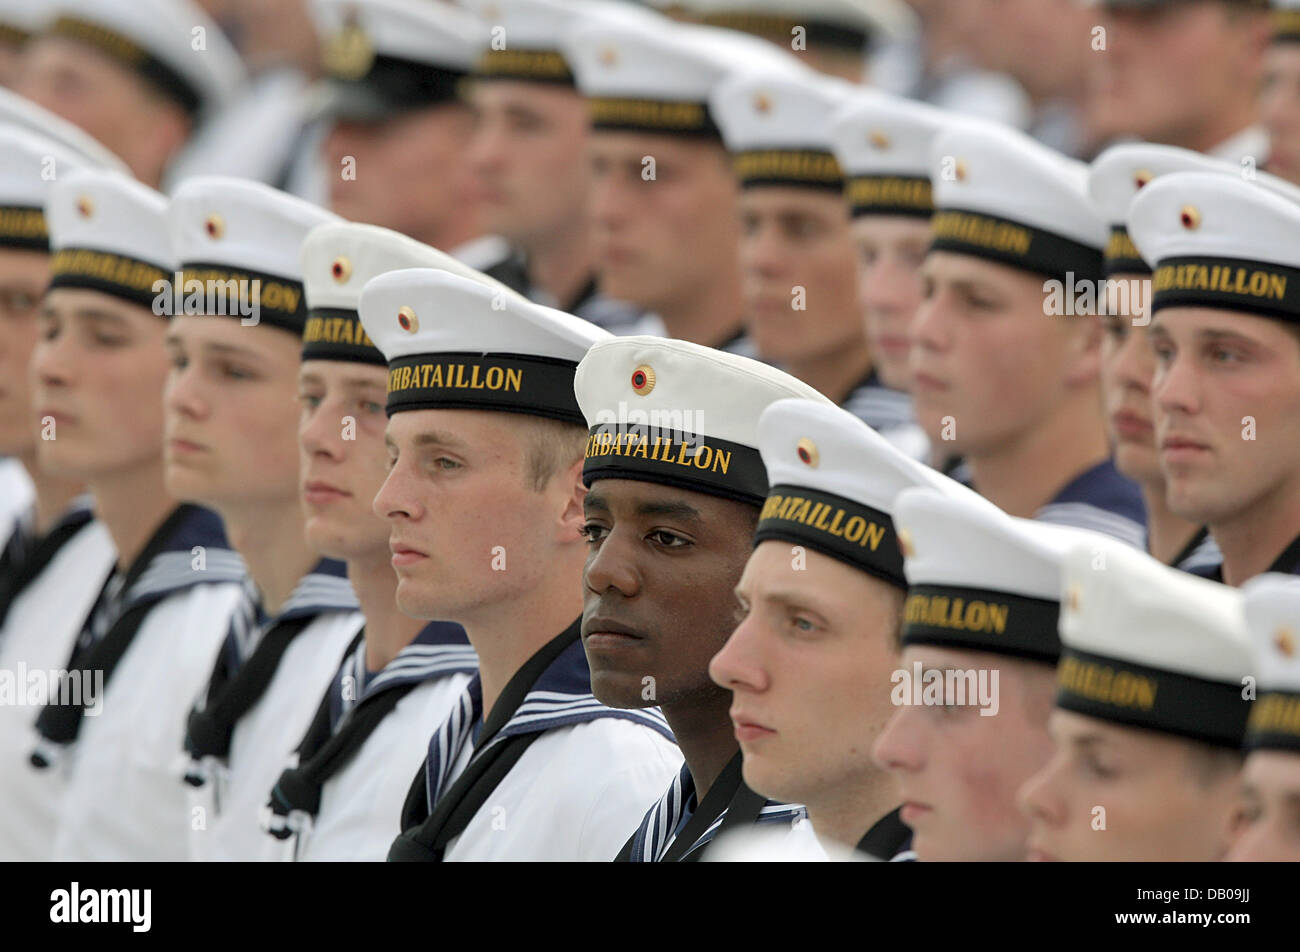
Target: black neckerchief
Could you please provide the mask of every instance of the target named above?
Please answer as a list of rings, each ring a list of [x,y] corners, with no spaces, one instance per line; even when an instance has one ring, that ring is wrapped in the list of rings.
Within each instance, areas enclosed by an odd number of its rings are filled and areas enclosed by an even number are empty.
[[[857,844],[856,850],[879,860],[889,861],[909,847],[913,831],[903,823],[900,818],[901,806],[885,815],[871,827]]]

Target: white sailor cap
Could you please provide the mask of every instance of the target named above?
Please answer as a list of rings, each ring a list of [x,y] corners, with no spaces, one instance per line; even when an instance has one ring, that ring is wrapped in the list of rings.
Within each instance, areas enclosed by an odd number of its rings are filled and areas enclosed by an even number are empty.
[[[894,519],[899,532],[909,590],[904,609],[903,645],[921,644],[994,653],[1055,665],[1060,656],[1059,621],[1062,558],[1071,547],[1091,541],[1092,532],[1009,516],[986,502],[952,494],[944,495],[927,488],[910,488],[899,494],[894,504]]]
[[[50,243],[44,208],[52,187],[62,176],[80,168],[98,168],[96,164],[55,140],[16,126],[0,123],[0,248],[40,251],[49,251]]]
[[[242,61],[220,28],[197,4],[187,0],[55,0],[56,15],[52,16],[45,33],[86,44],[138,74],[190,114],[218,107],[230,97],[246,77]]]
[[[1274,42],[1300,42],[1300,0],[1271,0],[1272,34]]]
[[[329,82],[328,102],[323,107],[336,118],[367,120],[381,119],[405,111],[425,108],[460,99],[460,81],[470,72],[489,39],[483,24],[467,10],[447,3],[424,0],[311,0],[313,17],[322,40],[322,59]]]
[[[1107,229],[1086,192],[1087,166],[1052,150],[1017,130],[986,124],[964,126],[937,136],[931,146],[931,173],[936,211],[932,221],[933,249],[977,256],[1048,277],[1061,278],[1071,271],[1077,280],[1099,278]]]
[[[182,281],[187,288],[195,280],[210,289],[215,286],[258,287],[259,320],[301,336],[306,318],[300,257],[302,241],[314,227],[340,218],[314,204],[256,181],[219,176],[200,176],[183,181],[173,195],[168,216],[172,244],[183,272]],[[233,310],[227,316],[241,316]]]
[[[117,156],[78,126],[10,90],[0,88],[0,124],[16,126],[55,142],[64,149],[77,154],[84,164],[97,168],[118,170],[129,174],[128,166]]]
[[[768,479],[759,450],[759,418],[764,407],[786,398],[831,405],[827,398],[794,377],[758,361],[685,341],[646,336],[616,338],[595,346],[579,366],[575,382],[576,395],[590,430],[582,479],[589,487],[596,479],[627,479],[661,483],[760,506],[768,490]]]
[[[845,174],[845,198],[854,217],[869,215],[902,215],[929,218],[934,210],[931,180],[931,150],[936,137],[965,121],[961,116],[915,101],[867,89],[859,89],[830,119],[830,135],[833,149]]]
[[[1300,578],[1278,573],[1266,573],[1250,580],[1242,588],[1246,624],[1252,644],[1258,698],[1253,702],[1246,729],[1245,746],[1248,750],[1265,748],[1300,753]]]
[[[1242,168],[1238,164],[1179,147],[1138,142],[1118,144],[1107,149],[1091,163],[1088,184],[1089,194],[1110,228],[1110,237],[1104,253],[1104,266],[1107,275],[1119,273],[1146,274],[1152,271],[1128,236],[1126,221],[1131,204],[1139,191],[1156,178],[1177,172],[1196,171],[1242,177]],[[1300,188],[1282,179],[1264,172],[1254,172],[1253,182],[1300,204]]]
[[[19,48],[32,36],[41,31],[50,18],[51,12],[48,0],[0,0],[0,43]]]
[[[564,38],[564,52],[584,96],[588,99],[594,128],[720,138],[720,132],[708,105],[712,88],[733,72],[759,71],[771,77],[783,71],[803,68],[794,56],[752,36],[721,29],[683,24],[657,17],[629,19],[605,19],[579,25]]]
[[[843,192],[843,173],[832,151],[828,129],[830,117],[850,96],[854,85],[816,72],[791,72],[785,75],[769,77],[746,72],[729,78],[714,88],[709,105],[720,127],[741,187],[773,185],[819,188]]]
[[[373,278],[390,271],[417,268],[433,268],[447,271],[513,295],[506,286],[439,250],[391,230],[367,224],[336,221],[314,227],[303,242],[300,254],[308,319],[303,332],[302,360],[327,359],[386,365],[387,360],[366,334],[357,313],[363,286]]]
[[[771,538],[809,547],[902,588],[907,586],[901,549],[894,521],[894,503],[901,490],[919,486],[971,499],[974,505],[990,505],[961,484],[906,456],[855,416],[827,402],[782,400],[766,408],[759,421],[759,444],[771,485],[756,531],[755,544]]]
[[[1060,633],[1063,651],[1057,674],[1059,708],[1098,719],[1195,739],[1209,744],[1240,748],[1250,706],[1242,697],[1243,678],[1253,673],[1240,590],[1184,573],[1116,540],[1100,538],[1071,549],[1063,559]]]
[[[169,285],[177,262],[168,236],[167,219],[168,200],[162,194],[116,171],[80,169],[61,176],[51,187],[45,210],[52,252],[50,289],[65,287],[95,290],[153,310],[158,296],[158,281]]]
[[[1245,312],[1290,322],[1300,322],[1300,245],[1295,240],[1300,231],[1300,205],[1237,177],[1200,172],[1181,172],[1162,177],[1142,189],[1130,206],[1127,223],[1130,237],[1143,258],[1153,265],[1151,311],[1155,313],[1166,307],[1203,307]]]
[[[571,86],[575,84],[573,73],[562,51],[562,38],[579,23],[589,23],[595,18],[655,17],[650,11],[626,3],[603,0],[464,0],[464,6],[480,19],[485,35],[484,49],[474,69],[474,76],[479,79],[503,79],[558,84]]]
[[[744,31],[788,47],[794,36],[802,35],[809,50],[831,48],[860,53],[882,41],[904,39],[918,32],[918,20],[911,8],[901,0],[688,0],[684,5],[704,24]]]
[[[574,375],[579,362],[592,345],[610,338],[609,333],[576,317],[457,274],[431,269],[409,269],[384,273],[364,285],[358,308],[365,331],[387,359],[389,370],[387,413],[429,409],[479,409],[526,414],[580,424],[585,422],[574,395]]]

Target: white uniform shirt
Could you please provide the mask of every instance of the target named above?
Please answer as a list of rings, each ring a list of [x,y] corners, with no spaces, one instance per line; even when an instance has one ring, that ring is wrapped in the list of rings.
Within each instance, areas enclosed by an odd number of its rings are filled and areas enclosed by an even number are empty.
[[[227,622],[244,591],[237,582],[201,583],[162,598],[150,611],[106,686],[102,714],[84,718],[77,741],[57,768],[69,772],[53,849],[55,860],[104,861],[179,861],[187,859],[191,819],[188,799],[179,772],[186,717],[199,691],[205,686],[227,630]]]
[[[446,718],[472,675],[458,672],[415,685],[382,720],[355,755],[322,786],[320,810],[310,831],[295,845],[295,839],[277,840],[265,833],[267,858],[292,859],[296,847],[298,861],[384,861],[391,843],[401,832],[401,811],[413,778],[420,772],[432,728]]]
[[[676,745],[650,727],[618,718],[607,717],[549,730],[531,744],[460,835],[451,840],[443,857],[447,861],[612,861],[652,805],[680,770],[684,758]],[[462,772],[472,750],[466,744],[452,774],[453,779]]]
[[[59,799],[63,792],[64,773],[56,770],[39,770],[31,766],[28,758],[40,738],[33,726],[43,700],[22,690],[30,677],[64,670],[82,626],[117,557],[110,535],[102,524],[93,520],[68,541],[43,570],[14,600],[0,633],[0,675],[15,680],[16,697],[0,703],[0,844],[0,860],[46,861],[51,860]],[[53,688],[56,684],[49,675],[45,681]]]
[[[317,616],[294,638],[281,659],[265,692],[234,728],[228,761],[204,787],[182,786],[189,796],[191,818],[204,817],[206,824],[190,823],[190,859],[202,861],[250,861],[263,857],[267,835],[260,825],[260,814],[289,754],[298,745],[314,714],[321,696],[337,670],[342,654],[365,620],[360,612],[329,611]]]

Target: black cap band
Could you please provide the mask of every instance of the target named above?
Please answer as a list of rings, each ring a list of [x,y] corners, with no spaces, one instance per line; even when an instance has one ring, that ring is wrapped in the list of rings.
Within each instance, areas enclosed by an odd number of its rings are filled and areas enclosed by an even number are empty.
[[[861,53],[868,45],[869,33],[864,29],[837,22],[754,12],[705,14],[701,21],[707,25],[736,30],[772,39],[784,46],[790,43],[797,29],[804,30],[808,50],[822,46],[831,47],[848,52]]]
[[[903,571],[903,559],[892,518],[886,513],[845,497],[799,486],[782,484],[772,487],[763,506],[755,535],[755,545],[768,540],[779,540],[809,547],[902,588],[908,586]]]
[[[1125,225],[1112,226],[1110,237],[1103,253],[1103,263],[1104,277],[1108,278],[1117,274],[1130,274],[1147,275],[1151,274],[1151,267],[1143,258],[1129,236]]]
[[[589,487],[598,479],[628,479],[665,484],[760,506],[767,492],[767,474],[757,449],[722,439],[636,424],[602,423],[590,428],[584,456],[583,482]]]
[[[138,73],[162,93],[177,103],[189,114],[197,113],[202,105],[202,98],[197,88],[183,75],[126,36],[98,24],[75,17],[65,15],[58,18],[50,28],[50,34],[78,41],[94,47],[116,61]]]
[[[31,36],[29,32],[11,24],[5,23],[0,23],[0,43],[14,47],[22,47]]]
[[[473,75],[478,79],[513,80],[575,86],[575,79],[567,62],[559,50],[543,49],[489,49],[483,53],[475,67]]]
[[[307,318],[302,281],[291,278],[249,269],[235,269],[228,265],[199,262],[186,262],[178,276],[182,286],[175,289],[175,314],[222,316],[244,319],[250,315],[244,312],[255,307],[258,322],[281,328],[301,336]]]
[[[54,253],[51,262],[51,280],[48,288],[77,288],[98,291],[155,311],[162,316],[169,312],[154,307],[161,297],[165,302],[171,283],[171,274],[157,265],[137,259],[92,249],[64,248]]]
[[[1056,702],[1057,708],[1124,725],[1149,729],[1235,749],[1241,746],[1251,704],[1243,699],[1240,686],[1157,669],[1127,661],[1074,650],[1068,647],[1064,647],[1057,673],[1058,692]]]
[[[1061,655],[1058,631],[1059,602],[993,590],[944,585],[911,585],[904,607],[903,645],[930,645],[995,653],[1055,665]]]
[[[934,213],[931,180],[925,176],[875,175],[850,176],[845,182],[844,197],[854,218],[869,215],[901,215],[929,219]]]
[[[809,149],[771,149],[749,150],[733,153],[732,160],[733,169],[743,188],[759,186],[777,186],[818,188],[840,193],[843,189],[843,173],[835,156],[827,150]]]
[[[432,64],[407,60],[380,54],[375,56],[369,69],[360,79],[333,75],[327,80],[336,91],[336,111],[345,117],[351,114],[351,104],[355,101],[366,104],[368,114],[377,105],[387,112],[398,113],[432,107],[461,100],[461,82],[468,74],[462,71],[444,68]]]
[[[1246,728],[1244,747],[1248,750],[1263,749],[1278,749],[1300,753],[1300,693],[1288,691],[1263,691],[1252,705]]]
[[[1152,277],[1152,314],[1166,307],[1203,307],[1247,312],[1289,322],[1300,322],[1300,270],[1273,263],[1239,259],[1206,257],[1179,257],[1160,260]]]
[[[705,102],[598,97],[589,97],[587,101],[594,130],[641,132],[721,139],[721,133]]]
[[[519,413],[585,425],[573,388],[577,364],[573,361],[527,355],[458,352],[414,355],[397,358],[389,362],[387,414],[413,410],[438,409],[490,410]]]
[[[1277,9],[1272,12],[1273,42],[1300,42],[1300,10],[1290,9]]]
[[[933,238],[931,250],[957,252],[984,258],[1037,274],[1060,279],[1072,272],[1078,279],[1096,279],[1102,275],[1102,251],[1068,238],[1015,221],[959,209],[944,208],[935,212],[931,222]]]
[[[12,206],[0,206],[0,247],[15,249],[42,251],[49,251],[49,240],[47,224],[43,209],[36,207]]]
[[[386,367],[388,361],[367,334],[356,311],[342,308],[311,308],[308,313],[303,332],[302,360],[327,360],[363,363]]]

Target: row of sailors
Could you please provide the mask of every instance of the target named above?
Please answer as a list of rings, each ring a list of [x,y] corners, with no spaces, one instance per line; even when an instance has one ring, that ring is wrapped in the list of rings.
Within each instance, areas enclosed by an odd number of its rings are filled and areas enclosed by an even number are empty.
[[[52,273],[34,359],[35,414],[9,422],[39,457],[36,532],[10,536],[4,669],[102,671],[106,704],[52,705],[40,713],[37,747],[9,752],[41,769],[12,772],[15,836],[59,856],[175,856],[186,831],[214,856],[241,836],[265,840],[250,817],[270,801],[268,825],[301,855],[309,854],[330,789],[409,695],[426,699],[415,733],[440,723],[408,796],[412,765],[387,756],[358,774],[341,823],[391,841],[395,814],[374,804],[406,796],[398,856],[610,858],[664,787],[670,789],[623,851],[634,859],[691,856],[723,826],[803,814],[835,841],[904,844],[897,793],[868,762],[830,792],[792,789],[761,766],[773,739],[800,731],[746,692],[767,693],[775,670],[724,666],[737,634],[730,590],[755,605],[741,574],[752,539],[782,548],[790,585],[823,556],[902,591],[909,580],[894,511],[898,491],[918,485],[992,512],[976,497],[872,435],[803,381],[738,355],[640,335],[616,342],[588,323],[530,303],[430,248],[245,182],[196,179],[168,200],[117,173],[87,170],[47,180],[34,173],[56,145],[13,132],[6,241],[14,268]],[[1036,314],[1010,330],[922,308],[917,347],[942,353],[959,340],[997,368],[997,384],[1043,386],[979,403],[989,389],[934,377],[917,394],[923,420],[949,409],[973,483],[1003,509],[1026,516],[995,438],[1045,409],[1029,400],[1096,374],[1093,322],[1043,320],[1042,277],[1099,273],[1106,222],[1124,222],[1136,256],[1110,256],[1117,272],[1156,268],[1153,326],[1111,327],[1126,349],[1149,333],[1161,364],[1187,391],[1167,400],[1181,431],[1143,494],[1194,541],[1204,523],[1224,552],[1210,572],[1235,585],[1267,570],[1295,573],[1294,416],[1284,399],[1297,383],[1289,243],[1298,215],[1286,187],[1261,175],[1251,183],[1177,150],[1132,146],[1096,163],[1092,193],[1109,180],[1130,205],[1104,218],[1085,192],[1081,169],[1002,129],[930,127],[924,110],[860,101],[859,150],[871,155],[912,134],[939,212],[877,208],[880,218],[933,231],[929,298],[966,295],[977,312],[982,282],[1035,301]],[[1216,639],[1241,612],[1233,590],[1167,573],[1142,558],[1131,569],[1151,573],[1157,621],[1126,607],[1123,645],[1080,641],[1082,656],[1062,664],[1061,707],[1071,690],[1093,703],[1083,714],[1235,750],[1242,740],[1232,713],[1160,673],[1229,682],[1244,676]],[[302,288],[260,308],[258,325],[155,314],[158,285],[179,270]],[[660,455],[601,451],[623,443],[590,438],[624,409],[698,415],[696,433],[727,466],[681,466]],[[1091,387],[1081,386],[1047,450],[1014,461],[1019,482],[1086,450]],[[984,618],[1011,618],[1013,596],[1059,601],[1045,589],[1027,592],[978,546],[955,587],[1006,596]],[[838,751],[828,710],[790,747],[846,769],[871,746],[853,732],[883,723],[855,713]],[[1191,670],[1154,635],[1147,655],[1131,647],[1148,629],[1186,631],[1185,607],[1206,624],[1206,658]],[[1088,529],[1108,526],[1104,491],[1121,482],[1102,454],[1102,475],[1056,501]],[[798,476],[779,473],[780,441],[765,445],[761,417],[771,403],[801,401],[781,438]],[[903,645],[955,617],[918,600],[904,614]],[[186,811],[171,764],[183,730],[197,804]],[[836,436],[872,449],[824,485]],[[1285,669],[1288,601],[1279,595],[1267,640]],[[758,118],[790,100],[774,79],[746,101]],[[1120,453],[1154,456],[1151,434],[1134,425],[1118,433]],[[1208,424],[1238,421],[1244,406],[1255,424],[1239,449]],[[928,807],[903,789],[923,858]],[[1286,734],[1285,698],[1262,705],[1269,734]],[[790,637],[818,626],[777,598]],[[95,165],[93,146],[64,147],[68,167]],[[900,195],[898,167],[876,172],[882,195]],[[1133,557],[1096,538],[1088,552],[1122,564]],[[1126,605],[1129,570],[1103,597]],[[425,365],[468,368],[456,376],[404,372]],[[96,519],[74,497],[84,485],[93,492]],[[816,170],[818,162],[775,160],[775,168]],[[382,471],[385,408],[392,475]],[[1149,392],[1136,370],[1120,392]],[[281,775],[284,754],[297,743],[297,765]],[[29,226],[43,208],[49,240]],[[457,386],[490,378],[519,386]]]

